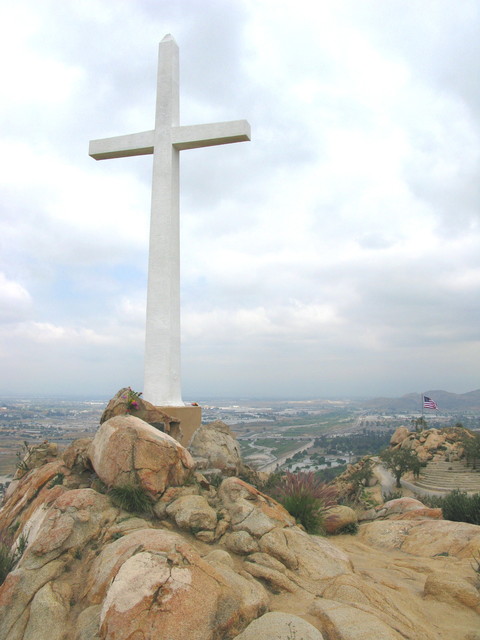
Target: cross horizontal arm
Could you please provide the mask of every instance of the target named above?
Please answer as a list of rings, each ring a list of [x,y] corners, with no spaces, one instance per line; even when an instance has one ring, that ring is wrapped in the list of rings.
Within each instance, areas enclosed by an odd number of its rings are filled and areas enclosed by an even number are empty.
[[[249,123],[245,120],[234,121],[201,125],[180,126],[172,127],[172,143],[175,148],[179,150],[191,149],[225,144],[250,140],[251,133]]]
[[[89,148],[89,155],[97,160],[143,155],[153,154],[154,148],[154,130],[143,132],[90,141]]]

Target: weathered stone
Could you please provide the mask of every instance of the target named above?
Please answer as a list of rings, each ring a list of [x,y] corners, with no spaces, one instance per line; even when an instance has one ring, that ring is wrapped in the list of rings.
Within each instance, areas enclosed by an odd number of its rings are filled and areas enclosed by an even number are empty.
[[[54,460],[58,455],[58,445],[45,440],[43,443],[31,446],[29,446],[22,458],[14,476],[14,480],[22,477],[29,471]]]
[[[154,497],[164,492],[168,486],[183,484],[195,465],[188,451],[168,435],[157,430],[145,422],[132,416],[117,416],[101,424],[92,442],[89,453],[92,464],[98,476],[108,487],[132,484],[141,486]]]
[[[8,574],[4,582],[0,587],[0,610],[2,614],[0,629],[0,640],[23,640],[23,634],[28,623],[29,613],[29,606],[34,596],[44,585],[57,578],[62,574],[65,566],[65,560],[55,560],[37,568],[33,571],[24,569],[18,566],[14,571]]]
[[[228,478],[222,482],[218,492],[218,495],[231,520],[231,529],[236,530],[245,530],[255,537],[259,537],[278,526],[283,527],[293,526],[296,522],[283,507],[273,499],[237,478]]]
[[[194,531],[195,538],[201,541],[206,543],[211,544],[215,541],[215,535],[214,531],[210,530],[201,530],[197,531]]]
[[[92,438],[85,438],[83,439],[78,439],[72,442],[65,450],[62,455],[62,459],[67,467],[78,473],[80,473],[85,470],[91,470],[91,465],[88,453],[92,440]]]
[[[312,625],[296,615],[279,612],[270,612],[253,621],[240,635],[236,636],[236,640],[270,640],[273,638],[280,640],[291,640],[294,638],[305,640],[323,640],[322,634]]]
[[[30,530],[28,545],[20,566],[30,569],[36,568],[57,557],[69,550],[73,552],[82,550],[87,542],[98,537],[107,523],[113,521],[117,512],[112,506],[108,497],[97,493],[90,489],[81,489],[65,492],[57,499],[41,522],[40,526]]]
[[[345,604],[322,598],[315,601],[309,612],[318,618],[323,632],[327,638],[335,638],[335,640],[369,640],[376,638],[383,640],[405,640],[405,637],[383,622],[373,614]]]
[[[234,570],[234,564],[229,554],[220,555],[222,551],[218,550],[208,554],[204,559],[219,572],[228,584],[231,591],[236,595],[232,596],[237,603],[237,613],[235,614],[235,607],[228,603],[231,613],[227,614],[227,608],[219,614],[227,619],[231,614],[232,626],[237,629],[244,626],[245,621],[254,619],[268,610],[269,600],[269,595],[263,586],[244,572],[240,575]],[[235,615],[239,618],[235,621]]]
[[[221,541],[224,546],[231,551],[243,555],[245,555],[259,550],[258,542],[246,531],[234,531],[226,534]]]
[[[391,446],[395,446],[400,444],[409,436],[410,432],[408,428],[404,426],[401,426],[396,429],[390,440],[390,444]]]
[[[71,596],[71,589],[67,583],[56,584],[52,586],[52,583],[47,583],[36,593],[30,606],[30,613],[23,640],[66,640],[67,621],[70,607],[69,603]]]
[[[209,640],[213,637],[225,637],[227,630],[231,637],[265,609],[266,601],[263,589],[258,585],[250,584],[238,575],[233,579],[225,565],[218,569],[201,558],[180,536],[166,531],[150,530],[131,534],[113,544],[117,546],[117,551],[123,550],[122,557],[100,558],[96,564],[101,582],[107,590],[101,613],[101,637],[111,637],[120,640],[143,635],[143,630],[147,629],[150,637],[167,637],[172,640],[183,640],[190,637],[199,640]],[[98,584],[91,595],[100,595]],[[102,564],[106,559],[108,565],[102,569]]]
[[[120,389],[109,402],[100,419],[100,425],[116,416],[131,415],[149,424],[155,428],[168,434],[175,439],[180,440],[182,435],[180,422],[177,418],[170,416],[162,410],[144,399],[127,387]]]
[[[410,434],[408,437],[403,440],[400,444],[400,448],[403,449],[412,450],[416,450],[418,449],[422,446],[416,438],[415,434]]]
[[[213,531],[216,527],[217,523],[217,516],[215,510],[211,508],[207,501],[203,496],[197,495],[188,495],[179,498],[169,504],[166,508],[167,515],[173,518],[178,526],[182,529],[192,529]]]
[[[65,467],[61,458],[31,470],[18,480],[15,489],[8,495],[0,513],[0,530],[6,530],[15,523],[17,527],[17,536],[22,530],[24,525],[35,511],[40,507],[48,506],[65,490],[58,485],[50,488],[51,481],[59,474],[67,474],[71,472]]]
[[[401,497],[403,498],[398,498],[388,501],[383,505],[383,509],[385,509],[385,516],[393,513],[403,513],[419,509],[424,509],[425,505],[418,500],[410,497]]]
[[[158,519],[168,518],[166,510],[169,505],[181,497],[188,495],[199,495],[199,488],[195,485],[189,485],[187,486],[178,486],[168,487],[160,497],[156,501],[153,508],[155,514]]]
[[[401,549],[405,552],[414,555],[431,557],[443,553],[460,558],[469,558],[480,549],[480,526],[459,522],[427,520],[414,521],[404,520],[378,520],[361,526],[358,535],[359,540],[374,547],[386,549]]]
[[[328,509],[325,513],[324,521],[324,525],[326,532],[331,534],[340,530],[345,526],[357,523],[357,516],[354,510],[347,506],[342,505],[338,505]]]
[[[397,591],[388,587],[384,584],[380,585],[370,584],[358,575],[350,573],[341,575],[329,581],[322,592],[322,598],[342,603],[369,613],[373,615],[386,625],[391,627],[402,634],[404,638],[414,637],[419,639],[428,634],[428,630],[417,617],[403,607]]]
[[[424,447],[429,450],[433,450],[437,448],[445,443],[445,436],[436,430],[432,429],[427,438],[424,444]]]
[[[395,513],[388,516],[388,519],[395,520],[423,520],[427,519],[436,520],[440,520],[443,518],[442,509],[440,508],[429,508],[426,507],[418,509],[401,513]]]
[[[329,541],[322,537],[310,536],[296,527],[290,528],[277,528],[264,535],[259,542],[260,550],[274,557],[292,571],[286,575],[293,580],[298,580],[304,585],[311,584],[352,571],[352,565],[347,556]]]
[[[232,569],[234,568],[234,563],[232,558],[230,554],[222,549],[215,549],[207,554],[204,559],[214,565],[221,564],[226,566]]]
[[[100,624],[101,605],[93,605],[88,607],[81,612],[78,617],[75,626],[75,640],[100,640],[99,632]]]
[[[198,469],[217,469],[224,475],[238,475],[243,467],[240,452],[240,448],[233,434],[227,425],[219,420],[196,429],[189,446],[189,450],[193,457]]]
[[[292,593],[297,592],[299,588],[296,583],[289,579],[283,572],[264,564],[253,561],[250,557],[245,563],[245,570],[254,577],[260,579],[267,584],[269,588],[272,592],[277,594],[283,592]]]
[[[424,589],[424,594],[443,602],[457,602],[480,613],[480,595],[479,590],[470,583],[459,577],[450,575],[446,575],[436,572],[427,576]]]

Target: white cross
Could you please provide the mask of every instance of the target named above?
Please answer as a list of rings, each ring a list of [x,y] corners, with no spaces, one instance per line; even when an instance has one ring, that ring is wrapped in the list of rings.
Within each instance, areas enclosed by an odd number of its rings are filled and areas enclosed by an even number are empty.
[[[179,235],[179,151],[183,150],[250,140],[250,126],[246,120],[189,126],[179,126],[179,80],[178,47],[171,35],[165,35],[159,46],[155,130],[98,140],[90,141],[89,155],[98,160],[149,154],[153,154],[153,168],[146,322],[144,398],[158,406],[182,406],[180,372],[180,258]]]

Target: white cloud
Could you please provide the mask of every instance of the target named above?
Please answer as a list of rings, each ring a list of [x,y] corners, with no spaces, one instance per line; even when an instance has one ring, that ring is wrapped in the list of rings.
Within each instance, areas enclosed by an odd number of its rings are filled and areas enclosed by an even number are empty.
[[[376,3],[250,0],[160,3],[117,1],[114,7],[95,0],[74,4],[20,0],[0,9],[0,50],[10,62],[0,93],[0,152],[7,160],[0,175],[0,213],[2,217],[0,300],[10,330],[1,336],[9,384],[44,384],[45,370],[56,379],[55,387],[77,380],[102,385],[110,378],[130,384],[129,370],[141,378],[152,157],[96,162],[87,156],[88,139],[149,129],[153,126],[157,44],[170,31],[180,44],[182,123],[248,118],[252,124],[253,142],[182,153],[182,295],[184,374],[187,387],[260,394],[276,390],[292,394],[405,392],[417,387],[476,388],[480,278],[479,183],[480,91],[473,79],[480,73],[479,13],[472,0],[463,0],[454,8],[447,2]],[[66,353],[76,366],[66,366]]]
[[[32,299],[28,291],[19,283],[8,279],[5,274],[0,272],[0,323],[10,323],[25,319],[30,314],[32,307]]]

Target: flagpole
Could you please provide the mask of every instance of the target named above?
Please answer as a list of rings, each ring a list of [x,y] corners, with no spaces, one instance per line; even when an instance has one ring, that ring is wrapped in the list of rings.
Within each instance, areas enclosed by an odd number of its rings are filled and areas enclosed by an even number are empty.
[[[421,397],[421,412],[422,422],[423,424],[424,414],[424,392],[422,392]]]

